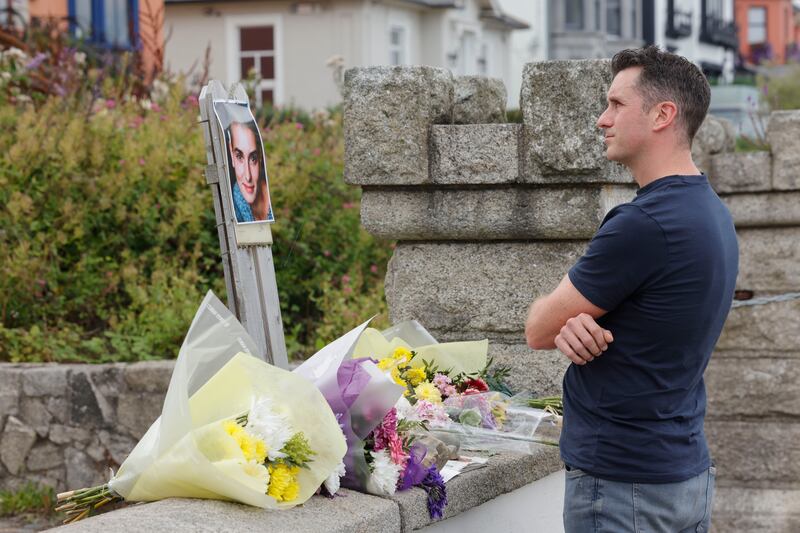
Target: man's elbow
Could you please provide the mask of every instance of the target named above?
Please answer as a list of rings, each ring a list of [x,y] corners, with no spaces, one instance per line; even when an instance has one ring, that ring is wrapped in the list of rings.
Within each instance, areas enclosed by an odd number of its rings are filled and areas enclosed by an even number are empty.
[[[525,333],[527,345],[534,350],[546,350],[555,348],[554,337],[538,335],[533,331],[532,331],[527,328]]]
[[[538,300],[532,304],[525,325],[525,336],[527,344],[531,349],[537,350],[550,349],[554,348],[554,338],[545,332],[537,319],[537,303],[540,301]]]

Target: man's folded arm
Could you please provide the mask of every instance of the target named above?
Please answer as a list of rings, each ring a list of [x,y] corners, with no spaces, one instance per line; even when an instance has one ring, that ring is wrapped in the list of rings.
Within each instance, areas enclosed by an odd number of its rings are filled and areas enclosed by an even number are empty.
[[[570,280],[569,275],[565,275],[556,289],[548,295],[536,299],[530,306],[525,326],[525,334],[527,343],[530,348],[539,350],[546,349],[556,349],[555,338],[569,319],[585,313],[596,319],[609,312],[595,305],[580,293]]]

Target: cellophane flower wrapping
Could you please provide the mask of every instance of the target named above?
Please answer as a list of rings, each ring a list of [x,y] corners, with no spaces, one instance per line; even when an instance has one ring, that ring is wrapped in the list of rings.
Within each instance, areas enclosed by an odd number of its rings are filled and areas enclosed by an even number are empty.
[[[344,475],[341,481],[341,486],[364,492],[375,492],[383,488],[391,474],[383,456],[379,454],[378,462],[381,466],[380,488],[370,483],[373,470],[368,463],[365,454],[365,440],[382,421],[403,393],[403,388],[396,384],[377,367],[369,357],[354,359],[350,358],[356,343],[368,325],[367,321],[322,349],[293,371],[314,383],[324,397],[337,418],[347,443],[347,451],[344,458]]]
[[[498,392],[490,391],[480,393],[455,395],[444,400],[443,407],[449,418],[448,422],[436,426],[431,430],[457,436],[462,449],[475,451],[531,453],[538,444],[547,443],[553,444],[557,443],[560,430],[559,417],[549,412],[524,406],[521,398],[510,397]]]
[[[433,436],[451,442],[455,439],[461,449],[492,453],[501,452],[531,453],[541,443],[556,444],[560,430],[559,417],[549,412],[525,406],[525,397],[513,397],[498,391],[493,391],[481,376],[490,367],[487,363],[488,340],[440,343],[419,323],[413,320],[401,323],[381,332],[373,329],[366,329],[354,349],[354,358],[371,354],[405,390],[404,397],[396,406],[399,414],[403,419],[426,422]],[[395,363],[403,349],[407,350],[410,361]]]
[[[383,331],[370,328],[365,330],[359,339],[353,353],[353,358],[370,357],[379,360],[390,356],[397,347],[404,347],[417,353],[410,366],[418,368],[423,366],[423,361],[427,361],[443,369],[450,369],[453,374],[468,374],[481,371],[487,364],[488,340],[467,341],[440,343],[421,325],[415,320],[402,322]]]
[[[210,291],[206,296],[193,320],[179,353],[171,379],[160,418],[154,422],[109,483],[110,489],[130,501],[150,501],[173,497],[205,498],[235,501],[263,508],[284,509],[305,502],[339,465],[346,451],[346,444],[337,420],[320,391],[310,382],[299,375],[270,365],[251,355],[256,352],[255,345],[240,323]],[[269,406],[268,417],[260,421],[262,431],[291,429],[292,434],[302,433],[313,455],[305,468],[276,465],[275,469],[259,468],[255,461],[248,461],[239,446],[231,446],[231,432],[238,431],[230,422],[257,407]],[[286,500],[268,495],[265,485],[270,474]],[[263,449],[274,458],[277,451]],[[282,443],[287,439],[277,436]]]

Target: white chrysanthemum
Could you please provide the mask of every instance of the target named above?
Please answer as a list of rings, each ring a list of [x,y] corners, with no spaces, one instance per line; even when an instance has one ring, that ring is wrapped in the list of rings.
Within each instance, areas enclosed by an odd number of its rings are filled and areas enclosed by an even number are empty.
[[[345,476],[346,470],[345,464],[342,461],[337,467],[324,482],[324,485],[329,494],[332,495],[338,491],[340,487],[340,478]]]
[[[287,441],[293,436],[294,432],[287,416],[277,412],[269,398],[261,397],[254,400],[253,404],[248,414],[248,421],[245,428],[251,434],[261,439],[266,443],[268,457],[270,461],[287,456],[279,450],[284,447]]]
[[[371,475],[367,483],[367,491],[373,494],[380,495],[390,495],[395,493],[400,473],[400,466],[395,464],[391,461],[390,457],[386,450],[382,450],[377,452],[370,452],[373,458]]]
[[[394,407],[395,407],[397,415],[397,419],[400,420],[409,419],[414,413],[414,408],[406,398],[406,397],[401,395]]]

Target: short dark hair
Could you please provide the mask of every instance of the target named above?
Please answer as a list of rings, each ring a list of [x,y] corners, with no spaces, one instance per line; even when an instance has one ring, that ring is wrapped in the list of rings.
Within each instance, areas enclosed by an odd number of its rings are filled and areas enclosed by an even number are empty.
[[[611,64],[612,73],[615,77],[620,71],[633,67],[642,67],[637,84],[637,88],[644,101],[645,111],[659,102],[668,100],[674,102],[678,109],[678,119],[684,126],[690,146],[695,135],[706,116],[710,100],[710,87],[706,78],[699,68],[684,57],[661,50],[655,44],[640,48],[623,50],[614,55]]]

